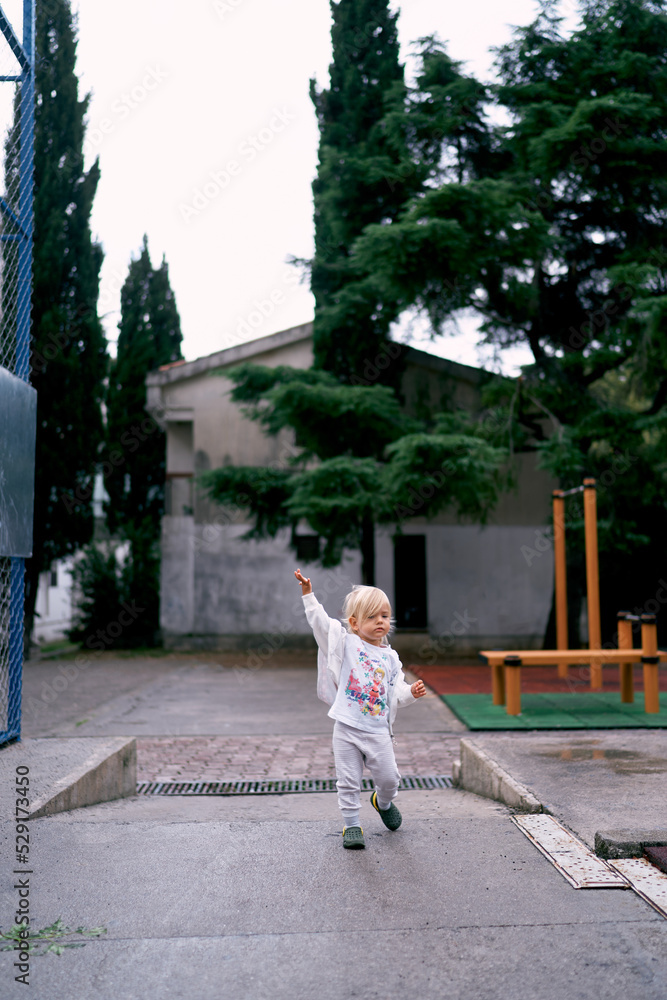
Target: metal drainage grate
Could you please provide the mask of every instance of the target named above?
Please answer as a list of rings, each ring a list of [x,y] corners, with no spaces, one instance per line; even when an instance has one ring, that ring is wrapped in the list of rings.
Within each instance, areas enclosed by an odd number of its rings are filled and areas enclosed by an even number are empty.
[[[193,795],[244,795],[325,792],[333,792],[337,791],[335,778],[311,779],[275,779],[217,782],[151,782],[145,781],[137,783],[137,795],[170,795],[174,796]],[[444,775],[425,776],[415,775],[402,777],[399,786],[402,790],[449,788],[453,787],[452,777]],[[371,790],[375,787],[371,778],[362,778],[362,789]]]

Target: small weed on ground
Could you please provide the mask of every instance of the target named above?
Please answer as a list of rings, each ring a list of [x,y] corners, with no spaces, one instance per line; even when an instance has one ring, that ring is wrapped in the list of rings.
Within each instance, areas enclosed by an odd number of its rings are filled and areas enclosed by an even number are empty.
[[[38,931],[29,934],[27,939],[21,936],[22,927],[14,925],[9,932],[0,932],[0,940],[11,943],[0,945],[0,951],[13,951],[17,943],[21,945],[22,949],[38,956],[50,953],[60,955],[68,948],[85,947],[86,941],[71,940],[77,935],[90,938],[99,937],[106,932],[106,928],[101,927],[89,929],[80,926],[74,930],[64,925],[59,917],[54,923]]]

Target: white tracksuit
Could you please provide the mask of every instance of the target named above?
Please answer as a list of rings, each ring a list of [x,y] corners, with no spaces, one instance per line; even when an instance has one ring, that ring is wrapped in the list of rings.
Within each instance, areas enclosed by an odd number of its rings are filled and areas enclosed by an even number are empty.
[[[318,644],[318,696],[331,706],[328,715],[335,720],[333,745],[337,776],[338,800],[346,826],[359,826],[360,789],[364,763],[369,767],[377,793],[379,807],[387,809],[396,794],[400,777],[396,764],[392,742],[392,726],[399,705],[409,704],[415,700],[405,679],[399,657],[390,646],[376,646],[347,631],[341,622],[330,618],[312,593],[303,598],[307,618]]]

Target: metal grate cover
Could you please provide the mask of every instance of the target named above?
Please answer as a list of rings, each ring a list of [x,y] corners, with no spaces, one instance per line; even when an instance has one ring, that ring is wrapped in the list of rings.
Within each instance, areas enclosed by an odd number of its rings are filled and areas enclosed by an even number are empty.
[[[599,858],[582,842],[552,816],[547,814],[516,814],[511,819],[575,889],[617,888],[626,889],[628,883],[603,860]]]
[[[279,779],[243,780],[219,782],[202,781],[198,782],[153,782],[145,781],[137,783],[137,795],[170,795],[174,796],[195,795],[243,795],[330,792],[337,791],[335,778],[311,778],[309,779]],[[441,775],[413,775],[402,777],[398,787],[403,790],[451,788],[453,785],[451,776]],[[368,791],[375,787],[371,778],[362,778],[362,789]]]
[[[662,916],[667,917],[667,875],[658,869],[646,858],[624,858],[609,861],[609,866],[614,869],[627,880],[632,889],[659,912]]]

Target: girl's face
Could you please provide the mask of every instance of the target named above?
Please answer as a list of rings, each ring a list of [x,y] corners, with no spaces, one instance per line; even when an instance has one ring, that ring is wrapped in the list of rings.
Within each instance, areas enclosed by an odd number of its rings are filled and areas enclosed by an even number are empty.
[[[369,616],[363,620],[358,620],[352,616],[349,620],[352,630],[367,642],[378,646],[382,645],[384,638],[389,631],[390,627],[391,611],[389,605],[385,603],[374,614]]]

